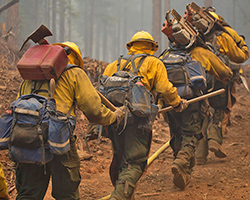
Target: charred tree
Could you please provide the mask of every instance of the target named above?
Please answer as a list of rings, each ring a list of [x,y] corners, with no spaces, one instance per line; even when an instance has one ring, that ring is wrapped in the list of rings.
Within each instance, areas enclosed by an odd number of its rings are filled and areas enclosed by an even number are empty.
[[[9,2],[8,3],[3,5],[3,6],[0,7],[0,13],[6,10],[12,6],[13,5],[19,2],[19,0],[9,0]]]
[[[85,26],[84,30],[85,30],[84,34],[85,48],[84,47],[85,51],[85,55],[88,56],[89,56],[89,43],[90,45],[89,38],[89,34],[90,36],[89,29],[89,23],[90,25],[89,18],[90,2],[90,0],[85,0],[85,10],[84,14]]]
[[[7,35],[5,36],[8,42],[12,47],[17,48],[18,36],[18,28],[19,14],[18,10],[19,6],[19,4],[12,4],[11,8],[10,6],[7,12],[7,21],[6,25],[7,33],[6,33]],[[14,1],[10,0],[9,3],[13,2]]]
[[[161,0],[153,0],[153,27],[152,25],[153,29],[153,36],[155,40],[159,44],[161,44],[161,31],[160,33],[161,27]],[[161,52],[161,45],[160,45],[158,51],[159,52]]]
[[[56,23],[57,25],[56,21],[57,5],[57,0],[52,0],[52,28],[53,38],[53,42],[56,42],[57,40],[57,34]]]
[[[90,19],[89,17],[90,22],[89,26],[90,30],[89,45],[89,54],[92,59],[93,57],[93,46],[94,40],[93,42],[94,26],[94,20],[95,14],[94,16],[95,8],[95,0],[91,0],[91,6]]]
[[[59,13],[60,18],[60,22],[59,25],[60,23],[59,31],[60,29],[59,34],[59,41],[62,42],[65,40],[65,35],[64,37],[65,33],[64,35],[65,31],[65,1],[60,0],[62,1],[59,2],[60,11],[60,15]]]
[[[49,26],[50,28],[50,0],[45,0],[45,6],[44,4],[45,8],[45,17],[44,15],[45,19],[45,22],[48,28]]]
[[[169,9],[170,11],[170,0],[165,0],[164,3],[165,1],[164,5],[165,3],[164,8],[164,17],[166,13]],[[163,35],[164,40],[163,38],[164,43],[163,46],[164,44],[164,49],[168,47],[169,43],[168,37],[162,33]]]
[[[72,36],[71,29],[72,24],[71,15],[71,0],[68,0],[68,5],[69,3],[68,10],[68,40],[71,41],[71,34]]]

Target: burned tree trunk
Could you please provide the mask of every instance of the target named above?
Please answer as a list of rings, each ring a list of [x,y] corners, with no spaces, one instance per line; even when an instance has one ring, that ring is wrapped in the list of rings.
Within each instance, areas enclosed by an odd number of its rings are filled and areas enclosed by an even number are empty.
[[[1,7],[0,8],[0,13],[7,9],[16,3],[20,2],[18,1],[20,0],[10,0],[9,2]]]
[[[54,42],[57,41],[57,34],[56,23],[57,25],[56,20],[57,6],[57,0],[52,0],[52,32],[54,37],[53,37],[54,39],[53,40]]]
[[[165,0],[164,3],[165,1],[164,10],[164,16],[169,9],[170,11],[170,0]],[[163,39],[164,43],[164,48],[167,48],[169,44],[169,42],[168,37],[163,34],[164,40]]]
[[[60,24],[59,31],[60,29],[59,34],[59,41],[61,41],[61,42],[65,40],[65,33],[64,35],[65,31],[65,10],[66,12],[65,6],[65,2],[63,1],[58,2],[61,4],[59,4],[60,8]]]
[[[153,29],[153,36],[156,42],[157,40],[158,44],[161,44],[161,31],[160,33],[161,27],[161,0],[153,0],[153,27],[152,25]],[[161,50],[159,47],[158,52],[161,52]],[[162,46],[160,45],[159,45],[160,47]]]
[[[8,9],[7,14],[7,21],[6,25],[7,31],[7,36],[6,34],[5,38],[12,47],[17,48],[18,34],[18,27],[19,15],[18,8],[19,4],[12,4],[12,6]],[[13,1],[11,0],[9,2],[9,3],[13,3]],[[14,1],[16,2],[18,2],[19,1]]]

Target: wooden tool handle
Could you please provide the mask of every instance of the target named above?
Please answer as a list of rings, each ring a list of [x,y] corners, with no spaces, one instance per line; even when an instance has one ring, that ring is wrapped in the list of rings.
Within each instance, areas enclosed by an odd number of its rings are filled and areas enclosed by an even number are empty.
[[[115,111],[117,108],[107,99],[97,90],[96,90],[100,97],[102,101],[110,110]]]
[[[205,99],[208,98],[219,95],[225,92],[225,89],[221,89],[217,90],[213,92],[207,94],[194,98],[187,101],[189,103],[187,104],[191,104]],[[164,108],[158,111],[158,114],[163,113],[170,111],[174,109],[172,106],[171,106]]]
[[[55,87],[56,87],[55,80],[52,78],[50,81],[50,96],[53,100],[54,99]]]

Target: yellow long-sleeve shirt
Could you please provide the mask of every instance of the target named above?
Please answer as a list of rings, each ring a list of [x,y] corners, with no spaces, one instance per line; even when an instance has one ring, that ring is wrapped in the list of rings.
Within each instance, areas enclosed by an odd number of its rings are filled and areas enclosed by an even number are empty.
[[[217,41],[216,41],[220,48],[220,53],[224,55],[227,55],[230,60],[236,63],[242,63],[246,61],[249,57],[249,50],[243,38],[238,35],[236,31],[229,27],[225,27],[225,28],[229,33],[229,34],[224,32],[221,34],[217,36]]]
[[[148,56],[143,62],[138,73],[139,75],[143,76],[143,77],[141,81],[146,88],[154,95],[158,94],[161,99],[168,105],[170,105],[174,107],[178,106],[180,102],[180,96],[178,95],[177,90],[172,84],[169,80],[167,74],[164,64],[157,58],[152,56]],[[143,46],[141,41],[140,43],[141,44],[137,46],[135,42],[131,48],[128,54],[133,54],[131,53],[138,54],[147,53],[152,55],[155,52],[148,50],[144,50],[146,49],[150,49]],[[117,60],[112,63],[108,65],[103,74],[104,75],[110,76],[117,71],[117,64],[118,60]],[[126,62],[126,60],[121,60],[120,69],[123,67]],[[141,58],[136,58],[135,61],[135,66],[138,66],[140,59]],[[132,65],[129,65],[132,72]]]
[[[207,49],[200,47],[194,47],[190,52],[192,59],[200,61],[203,66],[210,75],[214,76],[219,80],[223,82],[226,82],[233,77],[233,73],[230,68],[225,65],[216,55]]]
[[[63,73],[59,79],[56,84],[56,88],[54,97],[56,102],[57,110],[65,114],[67,113],[75,99],[78,107],[84,114],[88,119],[89,121],[97,124],[108,125],[113,123],[116,119],[115,113],[111,111],[102,104],[99,96],[96,91],[85,72],[81,69],[77,67],[72,68],[67,70]],[[20,90],[20,94],[22,95],[26,94],[30,94],[31,90],[31,86],[33,81],[29,80],[25,80],[22,84]],[[45,81],[41,87],[41,89],[48,90],[48,85]],[[44,92],[39,92],[38,94],[43,96],[48,97],[48,93]],[[71,113],[72,116],[75,116],[75,106]],[[39,83],[35,84],[39,86]]]
[[[225,65],[216,55],[207,49],[197,46],[190,50],[189,52],[192,58],[193,59],[201,62],[202,65],[209,74],[216,77],[219,80],[223,82],[227,82],[230,78],[231,79],[233,74],[230,68]],[[167,55],[170,51],[166,51],[161,57],[161,58]]]

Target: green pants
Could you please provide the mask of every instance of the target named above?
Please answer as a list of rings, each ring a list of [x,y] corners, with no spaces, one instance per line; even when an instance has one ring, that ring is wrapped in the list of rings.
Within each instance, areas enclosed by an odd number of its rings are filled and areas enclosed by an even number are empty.
[[[214,84],[214,91],[224,88],[226,92],[220,95],[215,96],[211,98],[209,98],[209,102],[211,107],[211,113],[213,113],[213,117],[211,121],[210,121],[206,131],[203,132],[207,133],[207,134],[203,140],[199,142],[198,147],[196,151],[196,158],[202,158],[206,159],[206,158],[208,154],[208,140],[212,139],[216,141],[220,144],[222,144],[223,138],[223,121],[225,116],[225,112],[229,112],[236,101],[235,92],[235,84],[232,80],[228,85],[224,85],[223,83],[218,80],[216,80]],[[225,129],[227,127],[224,127],[224,131]]]
[[[167,113],[165,117],[166,121],[169,123],[171,138],[170,145],[174,152],[174,156],[175,158],[173,163],[178,164],[182,168],[184,172],[190,174],[194,165],[194,154],[197,143],[202,137],[202,121],[203,119],[200,112],[200,104],[198,101],[197,103],[191,104],[184,111],[180,113],[173,111]]]
[[[80,199],[78,187],[80,183],[81,179],[80,173],[79,171],[80,167],[80,163],[75,144],[75,137],[72,137],[70,143],[70,151],[67,153],[61,156],[54,155],[54,159],[48,163],[44,166],[40,166],[33,164],[18,164],[16,171],[16,187],[18,194],[16,198],[18,200],[41,200],[44,198],[49,182],[51,176],[52,178],[52,195],[55,199],[60,200],[76,200]]]
[[[133,124],[127,125],[125,129],[122,133],[118,135],[119,131],[117,131],[115,126],[109,126],[109,137],[112,141],[113,149],[113,160],[110,167],[110,172],[111,180],[115,188],[111,195],[113,197],[117,199],[121,200],[131,199],[136,184],[144,172],[147,165],[147,160],[151,144],[152,132],[147,132],[138,128],[138,123],[141,118],[136,118]]]
[[[208,130],[208,134],[207,138],[208,140],[212,139],[216,141],[220,144],[222,144],[223,137],[222,134],[222,124],[225,114],[225,110],[223,109],[215,109],[214,111],[212,124],[209,126]]]

